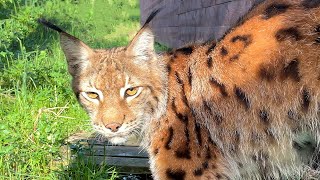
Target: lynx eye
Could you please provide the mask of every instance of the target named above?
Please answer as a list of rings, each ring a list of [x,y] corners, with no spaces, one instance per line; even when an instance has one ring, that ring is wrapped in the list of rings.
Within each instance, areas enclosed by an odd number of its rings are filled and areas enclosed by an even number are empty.
[[[129,88],[125,91],[125,95],[128,97],[129,96],[133,96],[137,94],[138,90],[139,89],[135,87],[133,88]]]
[[[98,99],[99,95],[97,93],[93,92],[86,92],[86,94],[89,98],[94,99]]]

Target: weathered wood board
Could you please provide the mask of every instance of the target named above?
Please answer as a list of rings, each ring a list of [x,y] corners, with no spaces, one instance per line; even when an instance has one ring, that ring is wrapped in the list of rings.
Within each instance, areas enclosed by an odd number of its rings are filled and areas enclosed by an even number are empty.
[[[226,31],[232,26],[235,25],[239,18],[245,14],[253,5],[264,0],[140,0],[141,24],[143,24],[151,12],[157,9],[161,8],[161,10],[151,23],[152,28],[155,34],[157,41],[169,47],[177,48],[195,42],[204,42],[213,39],[218,39],[223,36]]]
[[[116,146],[112,145],[105,139],[100,136],[97,138],[95,134],[81,133],[76,133],[68,138],[65,143],[66,144],[63,149],[68,151],[63,153],[71,155],[68,159],[72,159],[70,157],[75,156],[80,153],[84,159],[83,160],[88,163],[100,165],[105,164],[109,166],[116,166],[119,173],[142,174],[150,174],[148,158],[147,152],[139,146],[139,140],[134,138],[129,140],[127,143],[121,146]],[[72,154],[72,149],[76,149],[77,154]]]

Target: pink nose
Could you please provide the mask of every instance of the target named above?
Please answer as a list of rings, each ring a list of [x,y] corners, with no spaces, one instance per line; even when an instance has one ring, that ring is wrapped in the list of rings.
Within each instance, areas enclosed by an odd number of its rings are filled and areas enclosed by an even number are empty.
[[[118,130],[121,126],[121,124],[117,123],[116,123],[112,122],[114,123],[110,123],[104,126],[109,129],[113,132],[117,132]]]

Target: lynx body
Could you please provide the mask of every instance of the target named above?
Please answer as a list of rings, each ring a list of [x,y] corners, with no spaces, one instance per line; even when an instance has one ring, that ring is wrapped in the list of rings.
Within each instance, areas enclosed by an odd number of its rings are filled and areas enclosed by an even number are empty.
[[[319,117],[320,101],[320,0],[267,0],[254,8],[217,43],[211,42],[199,45],[193,45],[160,55],[156,54],[153,47],[154,39],[148,24],[155,14],[153,14],[127,47],[104,50],[93,50],[79,40],[51,24],[43,22],[48,26],[59,31],[61,35],[61,44],[68,61],[69,71],[73,78],[72,87],[80,102],[90,115],[94,128],[115,144],[123,143],[130,135],[140,132],[144,138],[144,145],[149,153],[152,173],[155,179],[260,179],[301,178],[305,167],[313,160],[302,159],[296,150],[302,147],[294,141],[299,134],[309,133],[319,145],[320,129]]]

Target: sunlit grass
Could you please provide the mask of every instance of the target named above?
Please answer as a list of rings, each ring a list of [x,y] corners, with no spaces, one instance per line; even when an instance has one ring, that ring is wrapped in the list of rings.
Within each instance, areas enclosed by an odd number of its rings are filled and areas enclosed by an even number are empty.
[[[27,1],[21,0],[0,0],[0,7],[0,132],[0,179],[82,179],[113,179],[117,176],[113,168],[105,165],[99,166],[82,162],[81,159],[72,159],[73,165],[60,163],[62,156],[60,148],[65,138],[78,131],[90,131],[88,117],[78,104],[70,86],[70,77],[67,71],[65,59],[60,47],[57,33],[43,27],[36,22],[37,18],[44,17],[57,24],[67,31],[79,38],[94,48],[104,48],[125,45],[139,27],[139,5],[137,0],[85,0],[81,1],[69,0],[65,1],[55,0],[31,0]]]

